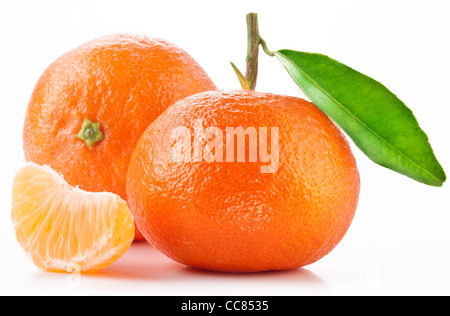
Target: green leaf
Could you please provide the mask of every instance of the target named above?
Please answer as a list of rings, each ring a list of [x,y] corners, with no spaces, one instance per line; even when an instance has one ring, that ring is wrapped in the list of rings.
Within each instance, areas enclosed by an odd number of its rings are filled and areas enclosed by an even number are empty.
[[[428,137],[420,127],[411,110],[395,95],[380,83],[325,55],[287,50],[280,50],[275,54],[297,84],[316,105],[339,125],[342,129],[367,156],[376,163],[423,183],[434,186],[442,186],[446,179],[444,171],[436,158],[428,141]]]

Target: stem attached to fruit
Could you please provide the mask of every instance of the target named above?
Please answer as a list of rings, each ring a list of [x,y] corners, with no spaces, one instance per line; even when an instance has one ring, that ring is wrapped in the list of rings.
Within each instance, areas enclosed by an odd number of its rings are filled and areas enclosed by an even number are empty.
[[[243,89],[255,90],[256,85],[257,81],[258,69],[258,65],[259,45],[261,45],[265,53],[273,58],[274,53],[269,50],[265,41],[261,37],[259,33],[258,18],[258,13],[250,13],[246,15],[247,21],[248,44],[247,49],[247,57],[246,59],[247,65],[245,78],[242,74],[233,63],[231,63],[233,68],[238,76],[240,82]]]
[[[86,145],[91,149],[95,143],[104,139],[104,136],[100,129],[100,123],[94,123],[88,119],[86,117],[79,132],[76,136],[78,138],[85,141]]]

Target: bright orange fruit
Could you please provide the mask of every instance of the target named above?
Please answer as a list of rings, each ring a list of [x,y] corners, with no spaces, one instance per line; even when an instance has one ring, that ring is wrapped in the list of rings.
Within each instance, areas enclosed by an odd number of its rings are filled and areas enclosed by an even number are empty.
[[[37,267],[47,270],[58,272],[95,272],[109,265],[121,257],[123,253],[129,249],[134,237],[134,223],[126,202],[116,195],[111,193],[90,193],[69,185],[60,175],[47,166],[40,166],[30,162],[20,170],[14,179],[12,197],[12,221],[15,229],[17,240]]]
[[[190,266],[210,270],[236,272],[293,269],[313,263],[329,253],[341,240],[351,224],[358,202],[360,183],[356,163],[348,143],[338,127],[312,103],[298,98],[242,90],[238,91],[214,91],[197,94],[177,102],[153,122],[143,134],[132,157],[127,178],[128,203],[137,225],[147,240],[172,259]],[[227,127],[240,127],[249,133],[245,137],[245,161],[238,163],[238,137],[227,132]],[[258,134],[259,141],[266,136],[266,148],[250,140],[252,126]],[[260,155],[255,159],[250,153],[251,144],[256,144]],[[227,160],[227,144],[233,151],[235,159]],[[278,142],[270,140],[276,133],[278,127]],[[199,143],[195,139],[197,133],[203,136]],[[267,128],[267,135],[263,135],[260,128]],[[179,146],[186,141],[192,146]],[[276,164],[276,151],[280,156]],[[179,137],[188,133],[187,138]],[[215,133],[210,133],[213,126]]]
[[[216,89],[215,85],[196,61],[182,49],[162,39],[131,35],[117,34],[99,38],[83,45],[63,55],[47,68],[37,83],[30,100],[26,115],[23,137],[26,160],[51,166],[55,170],[63,174],[68,183],[88,191],[99,192],[105,191],[117,194],[126,200],[126,175],[132,152],[139,138],[149,124],[169,106],[180,99],[199,92]],[[140,236],[138,231],[136,238]]]

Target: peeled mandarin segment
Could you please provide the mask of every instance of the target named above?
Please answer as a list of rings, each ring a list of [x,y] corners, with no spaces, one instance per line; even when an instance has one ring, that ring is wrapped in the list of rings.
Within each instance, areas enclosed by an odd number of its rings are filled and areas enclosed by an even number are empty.
[[[109,193],[91,193],[71,186],[57,173],[49,167],[28,163],[17,174],[13,182],[12,205],[12,212],[11,217],[15,229],[17,240],[37,267],[47,270],[58,272],[94,272],[106,267],[118,259],[129,249],[134,237],[134,226],[131,214],[125,201],[115,194]]]

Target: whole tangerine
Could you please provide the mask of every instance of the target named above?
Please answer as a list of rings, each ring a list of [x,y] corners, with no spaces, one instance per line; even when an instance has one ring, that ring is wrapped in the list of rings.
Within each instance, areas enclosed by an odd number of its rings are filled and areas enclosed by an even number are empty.
[[[114,193],[126,200],[126,175],[132,152],[141,135],[150,123],[168,107],[180,99],[199,92],[215,89],[215,85],[197,62],[185,51],[173,44],[161,39],[127,34],[113,34],[96,39],[78,47],[60,57],[46,69],[38,81],[33,92],[27,109],[23,135],[23,144],[26,160],[50,167],[63,175],[69,184],[88,191],[99,192],[105,191]],[[135,239],[142,239],[138,231]]]
[[[137,144],[131,160],[127,177],[128,202],[137,226],[147,240],[170,258],[186,265],[201,269],[230,272],[247,272],[294,269],[313,263],[328,254],[341,240],[349,228],[355,213],[359,197],[360,181],[356,163],[349,144],[338,127],[312,103],[299,98],[245,90],[225,91],[216,90],[197,94],[179,101],[169,108],[148,127]]]

